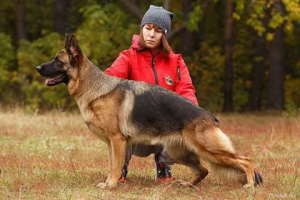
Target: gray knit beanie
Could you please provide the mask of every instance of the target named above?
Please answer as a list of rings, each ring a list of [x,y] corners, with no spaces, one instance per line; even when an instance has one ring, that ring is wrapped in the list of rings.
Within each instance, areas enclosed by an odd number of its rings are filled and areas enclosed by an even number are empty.
[[[173,17],[173,13],[170,12],[161,7],[150,5],[149,9],[145,13],[141,22],[141,26],[142,28],[145,24],[150,23],[154,24],[158,26],[162,29],[165,34],[169,33],[171,29],[171,24]]]

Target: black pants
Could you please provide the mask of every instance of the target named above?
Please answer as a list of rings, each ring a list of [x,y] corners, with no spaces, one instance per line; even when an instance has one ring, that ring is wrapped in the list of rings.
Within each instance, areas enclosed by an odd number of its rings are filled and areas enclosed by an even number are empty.
[[[128,165],[133,154],[134,155],[140,157],[146,157],[153,153],[154,154],[159,154],[158,157],[159,164],[160,163],[164,163],[162,164],[170,165],[174,164],[174,162],[168,155],[163,146],[159,145],[152,145],[134,144],[130,144],[132,145],[128,145],[126,149],[125,164],[127,164]]]

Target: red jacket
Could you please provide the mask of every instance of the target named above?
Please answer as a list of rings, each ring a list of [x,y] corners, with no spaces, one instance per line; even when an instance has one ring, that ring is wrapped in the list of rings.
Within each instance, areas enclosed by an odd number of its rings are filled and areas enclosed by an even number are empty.
[[[187,66],[186,66],[182,57],[180,54],[175,54],[171,51],[169,58],[164,58],[164,53],[160,53],[154,57],[148,50],[140,51],[141,47],[138,45],[139,37],[138,35],[134,35],[130,49],[122,51],[112,65],[104,72],[109,75],[115,76],[123,79],[127,79],[139,81],[143,81],[154,85],[158,85],[170,90],[171,90],[188,99],[196,105],[199,105],[195,96],[195,89],[192,83]]]

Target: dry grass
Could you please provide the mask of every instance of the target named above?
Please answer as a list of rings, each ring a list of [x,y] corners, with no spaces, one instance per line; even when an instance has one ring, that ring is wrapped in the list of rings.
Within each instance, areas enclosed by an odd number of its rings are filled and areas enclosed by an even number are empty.
[[[173,174],[178,180],[168,184],[159,184],[154,182],[155,167],[153,157],[143,158],[134,157],[130,165],[130,170],[127,183],[111,191],[98,189],[94,186],[99,182],[105,180],[108,170],[107,148],[98,138],[88,131],[79,114],[73,113],[52,112],[41,115],[26,114],[19,110],[0,112],[0,199],[295,199],[300,197],[300,122],[299,117],[288,118],[282,115],[248,115],[244,114],[222,115],[217,116],[221,123],[222,128],[232,139],[238,152],[250,156],[257,165],[257,170],[264,176],[264,185],[254,189],[243,189],[240,185],[219,182],[212,174],[195,188],[181,188],[178,183],[189,179],[189,170],[185,167],[178,165],[173,165]]]

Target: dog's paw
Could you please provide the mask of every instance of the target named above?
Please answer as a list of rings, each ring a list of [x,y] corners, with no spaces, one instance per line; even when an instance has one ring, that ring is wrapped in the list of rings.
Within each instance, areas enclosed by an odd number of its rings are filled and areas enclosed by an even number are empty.
[[[98,184],[97,187],[101,189],[105,189],[109,186],[107,185],[109,184],[105,183],[102,182]]]
[[[105,184],[109,184],[109,183],[111,180],[111,175],[109,175],[106,180],[105,183]]]
[[[186,183],[180,183],[180,186],[186,188],[191,187],[193,186],[189,183],[185,182]]]
[[[194,185],[189,182],[184,181],[180,181],[179,184],[181,187],[188,188],[194,187]]]
[[[118,184],[118,180],[115,180],[111,179],[107,184],[107,189],[112,189],[116,188]]]
[[[118,182],[112,181],[108,181],[110,182],[106,182],[104,183],[102,182],[97,185],[98,188],[103,189],[112,189],[117,187]]]
[[[252,184],[246,183],[248,184],[244,184],[243,187],[243,188],[247,189],[248,188],[254,188],[254,185]]]

